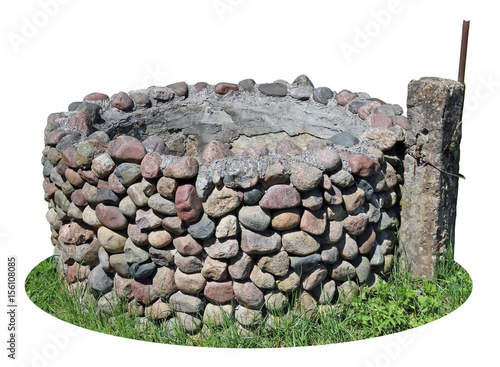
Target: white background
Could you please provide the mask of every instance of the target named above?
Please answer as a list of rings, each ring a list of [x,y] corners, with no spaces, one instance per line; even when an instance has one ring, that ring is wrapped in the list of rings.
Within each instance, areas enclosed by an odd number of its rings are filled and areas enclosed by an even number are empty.
[[[212,0],[172,1],[22,0],[2,3],[0,11],[1,36],[0,195],[0,364],[9,366],[118,365],[158,365],[180,363],[187,365],[242,366],[273,363],[299,365],[315,363],[329,365],[348,363],[353,366],[437,366],[498,365],[498,233],[495,220],[498,207],[497,147],[498,143],[498,100],[500,93],[498,5],[492,1],[438,1],[414,0],[328,1]],[[49,226],[45,220],[46,204],[43,200],[41,155],[46,117],[52,112],[64,111],[69,103],[95,91],[112,94],[154,84],[164,85],[183,80],[191,84],[201,81],[213,83],[253,78],[258,82],[271,82],[280,78],[290,81],[303,72],[318,86],[367,92],[388,102],[405,106],[408,81],[425,76],[436,76],[455,79],[457,75],[462,22],[465,18],[472,20],[466,80],[467,92],[462,145],[461,172],[468,178],[460,182],[457,225],[456,260],[468,270],[474,280],[474,290],[469,300],[457,311],[424,327],[376,339],[331,346],[269,350],[220,350],[160,345],[117,338],[73,327],[46,314],[33,305],[23,291],[24,279],[33,267],[52,253]],[[18,360],[7,360],[6,264],[9,254],[18,257]]]

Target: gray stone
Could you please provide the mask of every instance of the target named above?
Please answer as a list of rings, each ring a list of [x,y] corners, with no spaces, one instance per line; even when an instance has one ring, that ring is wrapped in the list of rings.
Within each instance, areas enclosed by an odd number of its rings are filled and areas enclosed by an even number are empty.
[[[104,204],[115,205],[119,205],[120,201],[120,198],[109,188],[105,187],[105,188],[98,189],[97,196],[100,202]]]
[[[265,255],[260,257],[257,262],[258,267],[265,272],[267,272],[279,277],[284,276],[287,274],[290,266],[290,262],[289,257],[286,251],[281,251],[275,254]]]
[[[129,265],[127,261],[127,257],[124,253],[120,253],[118,254],[114,254],[110,256],[110,265],[116,273],[125,278],[129,277],[130,275],[130,269]]]
[[[385,260],[384,253],[381,246],[380,245],[376,243],[372,251],[370,259],[370,264],[372,267],[376,267],[384,265]]]
[[[166,267],[170,266],[174,264],[174,254],[175,250],[167,249],[158,249],[152,246],[151,246],[148,251],[151,259],[157,266],[162,267]]]
[[[273,253],[277,251],[281,248],[281,237],[279,233],[271,230],[267,230],[259,232],[255,232],[244,228],[242,228],[241,235],[241,248],[245,253],[250,254],[266,254]]]
[[[205,240],[209,238],[214,234],[215,230],[215,222],[205,214],[196,222],[189,225],[187,228],[188,233],[194,238],[198,239]]]
[[[184,273],[188,274],[199,273],[203,269],[203,265],[202,260],[200,256],[184,256],[179,252],[177,252],[174,257],[174,262],[177,267]]]
[[[233,188],[240,188],[247,189],[256,185],[258,181],[259,177],[257,162],[255,159],[247,156],[237,156],[233,158],[228,158],[229,162],[223,173],[224,177],[223,182],[225,186]]]
[[[356,271],[356,275],[358,280],[360,284],[362,284],[366,283],[371,274],[370,260],[367,257],[363,256],[358,256],[353,262],[353,266],[355,267]]]
[[[258,310],[260,309],[264,302],[264,295],[260,289],[255,285],[251,282],[233,282],[233,288],[235,296],[238,302],[245,307]]]
[[[195,313],[203,311],[205,304],[203,300],[193,295],[184,294],[179,291],[170,296],[169,303],[172,307],[174,311],[178,312],[191,313]]]
[[[303,74],[300,74],[293,82],[293,84],[304,85],[314,88],[314,86],[312,82],[307,75]]]
[[[351,147],[356,145],[359,144],[360,140],[355,136],[348,132],[342,132],[337,134],[336,134],[330,138],[330,140],[333,144],[338,145],[345,147]]]
[[[258,86],[258,90],[263,94],[270,96],[282,97],[287,95],[288,91],[288,89],[286,85],[278,83],[269,83],[265,84],[261,84]]]
[[[292,269],[296,272],[300,274],[309,272],[321,262],[321,255],[316,253],[306,256],[290,256],[290,265]]]
[[[302,101],[306,101],[310,99],[310,98],[313,93],[313,88],[310,86],[298,86],[300,87],[292,88],[290,90],[290,96],[294,98]]]
[[[205,241],[203,245],[204,249],[209,256],[214,259],[229,259],[237,255],[239,248],[238,241],[235,239],[219,239],[212,237]]]
[[[342,169],[337,172],[331,175],[330,178],[331,182],[335,185],[344,188],[349,187],[355,184],[355,180],[352,174]]]
[[[317,210],[321,208],[323,204],[323,195],[320,189],[319,188],[315,188],[311,190],[301,193],[302,202],[302,206],[311,210]]]
[[[197,193],[200,199],[203,201],[207,199],[215,186],[212,180],[212,176],[210,171],[206,170],[201,170],[198,174],[195,185]]]
[[[283,247],[289,254],[293,255],[304,256],[309,255],[320,249],[320,245],[317,239],[309,234],[303,231],[299,230],[293,230],[289,231],[285,231],[282,236]]]
[[[263,186],[259,184],[257,184],[257,185],[245,190],[243,194],[243,202],[250,205],[256,204],[261,199],[264,194],[265,190]]]
[[[399,221],[397,212],[393,209],[390,209],[386,210],[381,210],[381,217],[379,221],[373,225],[374,230],[378,232],[381,231],[388,229],[395,229],[399,227]]]
[[[256,84],[256,82],[252,79],[247,79],[243,80],[238,83],[239,85],[244,91],[251,92],[253,91]]]
[[[406,255],[406,267],[412,276],[433,278],[440,258],[447,248],[454,245],[456,210],[458,190],[458,177],[447,173],[459,174],[460,145],[465,86],[457,81],[435,78],[423,78],[410,82],[408,89],[408,122],[409,128],[406,132],[406,142],[407,152],[404,160],[405,182],[402,198],[402,221],[400,230],[401,242]],[[418,152],[432,161],[432,165],[419,163],[409,152]],[[446,173],[435,169],[435,166],[445,168]]]
[[[88,285],[89,289],[97,293],[106,293],[110,291],[113,287],[113,281],[103,269],[100,264],[91,270],[88,280]]]
[[[148,198],[148,206],[157,212],[169,216],[173,216],[177,214],[176,207],[174,202],[163,197],[158,193],[157,193]]]
[[[263,209],[259,205],[255,206],[242,206],[238,212],[238,219],[240,223],[246,228],[255,231],[263,231],[268,228],[271,221],[271,215],[269,209]]]
[[[134,244],[130,238],[128,238],[125,244],[124,249],[124,253],[126,254],[127,262],[130,263],[136,263],[141,264],[149,260],[150,257],[148,252],[139,247]]]
[[[263,289],[274,289],[276,286],[276,282],[274,277],[272,274],[264,272],[256,265],[253,267],[249,277],[250,277],[250,279],[258,288]]]
[[[127,192],[128,195],[137,207],[145,207],[148,203],[148,197],[145,193],[144,190],[142,183],[135,183],[128,187]]]
[[[273,291],[265,295],[264,300],[265,306],[267,311],[273,313],[281,313],[285,311],[289,304],[288,299],[286,295],[278,291]]]
[[[344,260],[339,260],[335,265],[334,263],[330,269],[329,267],[329,273],[330,277],[336,281],[343,282],[349,280],[354,281],[356,276],[356,270],[354,266],[350,263]]]
[[[119,208],[123,215],[124,215],[129,218],[134,218],[135,220],[135,216],[137,211],[137,207],[130,197],[126,195],[119,203]]]
[[[357,186],[362,189],[365,193],[365,197],[367,200],[371,200],[372,196],[373,196],[374,190],[372,186],[365,180],[364,179],[360,179],[357,183]]]
[[[313,90],[313,99],[317,102],[322,104],[327,105],[330,99],[331,100],[334,96],[334,95],[331,89],[327,87],[320,87]]]
[[[229,273],[232,279],[239,280],[245,279],[245,278],[249,277],[253,267],[253,261],[251,257],[245,253],[239,250],[238,254],[230,259],[230,264],[228,268]]]
[[[240,324],[247,327],[254,327],[262,323],[264,319],[261,311],[260,310],[245,308],[247,307],[239,306],[235,311],[235,318],[238,322]]]
[[[131,264],[129,268],[130,275],[134,278],[137,279],[144,279],[152,275],[156,269],[156,264],[152,262],[148,263],[140,264],[135,263]]]

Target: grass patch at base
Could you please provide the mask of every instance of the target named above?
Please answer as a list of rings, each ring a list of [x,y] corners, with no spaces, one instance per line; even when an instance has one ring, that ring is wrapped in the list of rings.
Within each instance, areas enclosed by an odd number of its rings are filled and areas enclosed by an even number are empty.
[[[84,307],[82,298],[76,293],[67,291],[60,273],[54,270],[52,258],[48,258],[35,267],[27,277],[25,286],[28,297],[42,310],[62,320],[87,329],[122,337],[153,342],[192,346],[227,348],[273,348],[307,346],[347,342],[381,336],[420,326],[440,318],[456,309],[466,301],[472,290],[472,281],[468,273],[458,264],[453,261],[452,252],[439,265],[435,277],[431,280],[412,278],[406,273],[395,271],[389,278],[371,289],[361,286],[359,294],[348,303],[337,303],[327,312],[318,312],[316,317],[312,319],[298,313],[290,312],[279,319],[275,326],[270,326],[265,320],[256,325],[250,332],[242,332],[233,317],[228,317],[224,327],[207,326],[202,333],[194,335],[185,332],[181,326],[167,326],[166,322],[157,322],[125,313],[127,303],[124,299],[110,315],[98,314],[96,304],[89,304]]]

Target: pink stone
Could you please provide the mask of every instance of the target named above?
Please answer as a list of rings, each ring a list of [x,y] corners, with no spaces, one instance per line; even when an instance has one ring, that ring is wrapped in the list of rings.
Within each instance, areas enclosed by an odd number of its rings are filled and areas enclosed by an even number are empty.
[[[169,232],[176,235],[182,235],[186,230],[181,219],[178,217],[165,217],[162,221],[162,227]]]
[[[73,134],[73,132],[69,130],[65,130],[60,129],[56,130],[53,130],[46,134],[44,143],[47,145],[52,146],[56,146],[65,136]]]
[[[174,275],[174,280],[177,287],[180,291],[186,294],[197,294],[202,292],[204,288],[207,281],[201,273],[197,273],[189,274],[184,273],[177,268]]]
[[[181,255],[188,256],[195,256],[199,254],[203,251],[203,248],[191,235],[187,234],[187,235],[174,238],[173,240],[173,244],[176,249]]]
[[[84,198],[83,193],[81,189],[77,189],[79,190],[75,190],[71,195],[71,200],[75,205],[80,206],[86,206],[88,205],[88,201]]]
[[[68,125],[78,130],[84,134],[88,136],[92,133],[92,122],[90,118],[85,112],[81,111],[76,111],[69,119]]]
[[[324,149],[313,152],[312,154],[315,160],[323,166],[326,172],[332,171],[339,167],[341,163],[341,159],[339,154],[333,150],[327,149]]]
[[[189,179],[194,177],[198,174],[199,166],[197,159],[190,157],[182,157],[175,160],[168,165],[163,171],[164,176],[173,178],[178,179]]]
[[[362,139],[371,141],[376,144],[380,150],[385,151],[392,149],[395,145],[397,141],[397,136],[391,130],[379,128],[376,128],[365,131],[360,138]]]
[[[407,119],[407,117],[403,116],[393,116],[391,118],[394,124],[400,127],[405,130],[407,130],[409,127]]]
[[[277,161],[270,164],[266,169],[264,176],[263,182],[266,187],[269,187],[273,185],[284,184],[289,183],[289,175],[286,170],[284,166],[278,161]]]
[[[51,182],[45,186],[45,189],[46,199],[52,198],[57,190],[58,190],[57,185],[56,187],[55,183]],[[75,203],[75,205],[79,205],[77,204]],[[74,202],[73,199],[72,201]],[[80,191],[81,193],[81,190]]]
[[[373,101],[359,108],[358,113],[358,114],[361,119],[365,120],[368,118],[375,108],[381,105],[381,103],[377,101]]]
[[[358,236],[364,232],[368,222],[366,213],[360,213],[357,215],[349,215],[343,222],[343,226],[346,232],[352,236]]]
[[[248,281],[243,283],[237,282],[233,282],[233,290],[236,298],[240,304],[247,308],[252,309],[260,309],[264,302],[264,295],[260,289],[255,286],[252,282]]]
[[[111,105],[116,108],[123,111],[127,111],[131,109],[133,106],[133,101],[127,93],[124,92],[120,92],[113,96],[111,101]]]
[[[90,273],[90,267],[81,265],[78,263],[76,261],[73,265],[69,266],[66,270],[66,278],[69,283],[74,283],[78,281],[83,281],[88,278],[88,277]]]
[[[211,281],[207,282],[204,290],[204,294],[205,298],[210,301],[215,303],[222,304],[228,303],[234,299],[235,297],[233,289],[233,282],[229,280],[227,281],[219,282]]]
[[[71,223],[63,225],[59,231],[59,239],[63,244],[80,245],[89,241],[95,237],[95,231],[89,227],[85,227],[76,222],[71,222]]]
[[[368,177],[376,173],[380,168],[380,163],[366,156],[359,154],[355,154],[345,151],[340,153],[344,155],[348,158],[352,173],[358,176],[363,177]]]
[[[139,140],[133,137],[125,135],[120,135],[115,139],[110,142],[108,148],[108,154],[114,159],[120,162],[125,162],[140,163],[146,154],[146,150],[142,144]]]
[[[375,243],[376,238],[376,234],[371,225],[367,225],[363,233],[360,234],[356,239],[359,248],[359,252],[363,255],[365,255],[369,254],[373,247]]]
[[[262,198],[259,203],[262,208],[271,209],[283,209],[296,207],[301,204],[301,198],[299,193],[294,187],[287,185],[273,185],[267,190]]]
[[[135,224],[129,223],[127,229],[127,234],[134,244],[141,246],[147,245],[149,244],[148,239],[148,233],[143,231]]]
[[[76,149],[75,147],[71,147],[66,149],[62,152],[62,159],[67,166],[73,168],[79,168],[79,167],[74,158]]]
[[[95,92],[93,92],[84,97],[83,101],[95,101],[106,100],[110,98],[105,94],[96,92]]]
[[[162,219],[155,214],[153,210],[154,209],[144,210],[141,209],[137,211],[136,216],[136,224],[140,229],[144,229],[148,230],[156,228],[160,226],[162,221]]]
[[[96,207],[95,212],[98,219],[103,225],[110,229],[115,230],[120,230],[124,229],[128,226],[128,222],[124,215],[121,212],[118,207],[114,206],[109,206],[102,204],[98,204]]]
[[[210,165],[215,159],[219,159],[234,156],[234,153],[229,150],[222,142],[215,140],[207,144],[203,152],[201,161],[203,165]]]
[[[326,228],[326,212],[322,209],[311,211],[305,209],[300,222],[300,228],[304,231],[309,233],[313,235],[320,235],[324,233]]]
[[[374,128],[389,128],[394,126],[394,122],[393,121],[390,117],[383,115],[377,114],[373,114],[371,117],[371,127]]]
[[[89,170],[84,170],[80,169],[79,168],[78,173],[82,179],[92,185],[96,186],[98,183],[99,182],[99,178],[97,177],[93,171]]]
[[[175,198],[175,205],[178,217],[182,220],[186,222],[191,223],[195,222],[199,217],[201,213],[202,209],[202,204],[197,194],[196,189],[193,185],[189,184],[185,184],[178,187],[176,191]]]
[[[345,106],[351,102],[355,97],[356,99],[356,94],[353,93],[347,90],[341,90],[335,97],[335,99],[340,106]]]
[[[256,146],[251,146],[245,149],[244,153],[242,154],[247,155],[255,159],[257,159],[265,156],[269,154],[269,150],[265,147],[264,146],[254,145]]]
[[[288,159],[293,156],[298,155],[302,155],[304,150],[292,141],[288,140],[281,140],[277,142],[276,146],[275,153],[279,155],[285,159]]]
[[[122,184],[114,173],[111,173],[108,178],[109,188],[114,192],[121,195],[125,194],[127,190]]]
[[[159,298],[157,294],[153,291],[153,288],[150,280],[140,280],[132,279],[132,292],[136,300],[142,303],[146,306],[152,304]]]
[[[225,83],[223,82],[224,83],[219,83],[215,86],[214,91],[216,93],[222,95],[224,95],[230,92],[231,91],[237,91],[239,90],[239,86],[236,84],[229,83]]]
[[[147,153],[141,162],[140,171],[143,177],[148,178],[156,178],[162,176],[161,167],[162,160],[161,156],[155,153]]]

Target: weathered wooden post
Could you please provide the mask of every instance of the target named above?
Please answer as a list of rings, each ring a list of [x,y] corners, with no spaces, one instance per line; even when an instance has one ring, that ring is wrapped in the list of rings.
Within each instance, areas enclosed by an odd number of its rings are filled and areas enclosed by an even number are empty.
[[[429,278],[433,276],[440,257],[448,247],[454,245],[454,226],[455,222],[458,190],[461,129],[461,122],[464,100],[465,86],[460,82],[444,79],[428,77],[410,81],[408,91],[408,117],[409,127],[406,140],[407,150],[404,162],[404,185],[401,202],[400,261],[405,265],[412,276]]]

